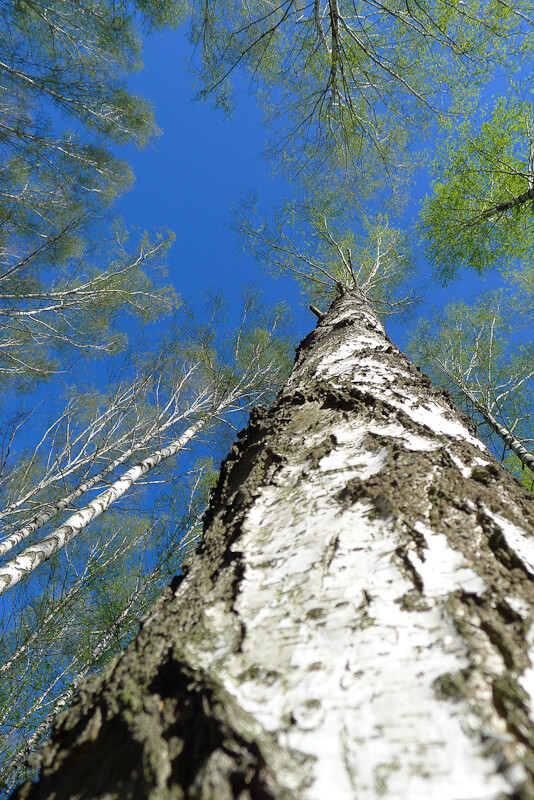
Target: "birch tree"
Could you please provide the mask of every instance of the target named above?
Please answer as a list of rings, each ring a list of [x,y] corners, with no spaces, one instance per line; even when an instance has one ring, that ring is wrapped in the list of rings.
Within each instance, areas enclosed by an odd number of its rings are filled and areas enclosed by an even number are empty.
[[[497,463],[450,400],[399,352],[357,290],[342,293],[299,347],[293,372],[270,410],[254,414],[224,463],[208,514],[200,554],[146,614],[138,637],[102,676],[84,685],[70,710],[56,721],[52,739],[32,762],[39,767],[39,781],[21,786],[12,798],[123,797],[220,797],[323,798],[334,791],[337,798],[434,796],[442,798],[528,797],[533,793],[532,724],[532,534],[534,518],[532,495]]]
[[[276,222],[273,230],[249,226],[245,231],[259,256],[300,277],[314,291],[319,327],[300,344],[294,370],[270,410],[257,409],[223,465],[197,554],[145,616],[138,637],[100,678],[83,683],[87,660],[73,661],[68,668],[79,693],[71,709],[55,722],[53,738],[30,763],[39,770],[39,783],[26,782],[11,797],[216,797],[321,798],[335,790],[336,797],[530,797],[533,793],[531,583],[533,498],[497,464],[466,418],[391,343],[370,303],[387,312],[398,301],[381,278],[383,268],[399,283],[407,271],[405,241],[384,216],[364,220],[369,242],[310,212],[308,232],[318,248],[305,246]],[[406,167],[406,144],[435,117],[451,112],[513,50],[529,24],[529,8],[492,5],[402,7],[352,3],[304,4],[288,1],[277,6],[193,4],[193,39],[203,48],[204,90],[227,105],[226,78],[237,65],[246,64],[267,98],[276,148],[292,172],[313,183],[342,177],[374,192]],[[28,560],[54,546],[68,557],[73,520],[25,550]],[[59,709],[67,691],[62,673],[52,678],[62,688],[50,703]],[[216,384],[217,398],[232,386],[224,369]],[[127,481],[155,459],[149,456],[123,476]],[[98,658],[105,636],[91,645],[90,658]],[[436,89],[438,76],[452,92],[446,97]],[[36,577],[59,561],[43,559]],[[43,693],[35,696],[38,708],[48,701]],[[83,518],[93,500],[79,509]]]
[[[58,370],[59,355],[86,356],[115,351],[126,335],[113,329],[121,312],[129,311],[146,320],[173,308],[173,296],[160,277],[164,241],[144,239],[129,252],[125,232],[110,235],[109,208],[114,198],[133,183],[130,167],[117,155],[119,145],[129,143],[143,146],[157,131],[150,103],[128,91],[129,78],[141,65],[140,23],[148,32],[179,23],[182,15],[180,3],[168,0],[157,5],[149,1],[66,3],[61,0],[10,0],[0,3],[0,381],[6,391],[13,385],[18,392]]]
[[[508,460],[515,469],[528,467],[529,472],[526,481],[531,485],[534,468],[532,425],[533,376],[534,350],[529,338],[531,326],[531,296],[508,288],[485,293],[471,306],[461,301],[448,305],[444,311],[429,319],[421,320],[412,335],[408,349],[415,361],[439,383],[451,392],[459,406],[469,413],[479,425],[482,436],[497,457],[504,461],[507,453],[514,458]]]
[[[128,91],[127,78],[141,66],[141,39],[134,20],[135,11],[141,11],[146,30],[178,23],[181,12],[178,3],[129,2],[125,3],[92,2],[67,4],[58,0],[22,0],[1,3],[0,62],[0,120],[2,164],[0,168],[0,215],[2,232],[17,233],[25,239],[39,238],[59,221],[78,217],[80,208],[101,208],[131,180],[131,170],[111,152],[110,145],[131,142],[142,146],[156,130],[150,103]]]

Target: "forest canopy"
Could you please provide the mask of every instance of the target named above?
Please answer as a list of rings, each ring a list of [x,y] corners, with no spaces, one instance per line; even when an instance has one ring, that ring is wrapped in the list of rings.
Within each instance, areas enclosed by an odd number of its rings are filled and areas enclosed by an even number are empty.
[[[27,760],[86,676],[102,668],[132,637],[140,617],[181,568],[201,537],[203,516],[221,459],[253,409],[270,404],[287,376],[297,340],[338,296],[354,291],[384,320],[388,331],[473,420],[491,452],[532,491],[534,483],[532,300],[534,277],[531,242],[534,201],[534,103],[530,65],[534,30],[532,2],[326,0],[230,3],[214,0],[65,3],[61,0],[1,0],[0,9],[0,585],[3,612],[0,649],[0,778],[5,795],[33,769]],[[248,159],[239,143],[219,133],[235,119],[250,126],[250,139],[266,142],[260,157],[248,160],[235,194],[223,197],[217,186],[227,163]],[[195,132],[205,151],[193,168],[171,137],[201,106],[206,129]],[[156,208],[135,186],[134,172],[156,153],[152,181],[169,173],[173,194],[158,193]],[[161,84],[181,86],[186,79],[191,103],[160,110],[151,99]],[[206,254],[211,229],[219,230],[232,227],[232,237]],[[143,76],[143,47],[150,51],[147,99],[136,88]],[[154,230],[138,230],[127,214],[163,220]],[[169,137],[180,166],[156,155]],[[243,251],[248,279],[243,281],[235,250]],[[172,121],[171,131],[157,127],[160,112]],[[290,292],[288,278],[297,280],[302,304]],[[197,185],[199,202],[189,202],[188,183]],[[194,249],[186,249],[186,231],[193,231]],[[259,132],[255,108],[260,107],[264,127]],[[225,278],[229,297],[218,289]]]

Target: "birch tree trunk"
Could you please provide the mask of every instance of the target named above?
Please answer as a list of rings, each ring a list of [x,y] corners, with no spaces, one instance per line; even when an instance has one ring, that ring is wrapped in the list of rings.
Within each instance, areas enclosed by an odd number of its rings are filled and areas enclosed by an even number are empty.
[[[517,457],[523,466],[527,466],[534,474],[534,456],[522,445],[520,440],[512,434],[508,428],[499,423],[490,410],[477,400],[475,396],[470,392],[463,389],[466,395],[483,418],[488,426],[497,434]]]
[[[293,372],[270,412],[257,411],[224,462],[197,557],[151,609],[129,649],[99,677],[85,681],[73,706],[57,720],[52,739],[34,760],[40,767],[40,781],[18,788],[15,798],[150,798],[343,800],[381,798],[460,800],[534,797],[533,655],[534,497],[496,462],[448,398],[399,352],[358,294],[350,292],[339,298],[299,347]]]
[[[61,550],[96,518],[106,511],[131,488],[133,484],[162,462],[175,455],[186,446],[191,440],[206,424],[206,418],[202,418],[189,427],[180,437],[166,447],[156,451],[126,471],[99,495],[73,514],[59,527],[35,544],[28,547],[20,554],[0,567],[0,595],[26,578],[41,565],[57,554]]]

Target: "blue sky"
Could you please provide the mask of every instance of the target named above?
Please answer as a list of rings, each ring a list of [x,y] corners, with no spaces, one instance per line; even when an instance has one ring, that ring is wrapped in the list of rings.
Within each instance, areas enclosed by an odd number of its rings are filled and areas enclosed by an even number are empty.
[[[150,99],[156,108],[156,120],[163,133],[143,151],[128,149],[125,154],[136,175],[135,187],[119,201],[118,209],[128,224],[144,229],[170,228],[177,236],[169,258],[170,279],[184,298],[196,300],[204,289],[222,289],[228,301],[237,304],[242,286],[252,281],[262,287],[268,302],[283,300],[291,304],[299,332],[302,336],[312,327],[315,318],[302,304],[298,287],[291,279],[275,279],[260,271],[252,259],[241,254],[237,237],[229,228],[232,207],[241,195],[258,191],[265,203],[276,204],[287,192],[287,183],[281,177],[271,177],[269,165],[261,158],[265,134],[261,126],[261,115],[253,98],[242,92],[231,119],[226,119],[207,103],[193,102],[194,93],[190,75],[185,68],[189,46],[181,33],[172,31],[146,39],[144,53],[145,69],[135,76],[131,85],[134,91]]]

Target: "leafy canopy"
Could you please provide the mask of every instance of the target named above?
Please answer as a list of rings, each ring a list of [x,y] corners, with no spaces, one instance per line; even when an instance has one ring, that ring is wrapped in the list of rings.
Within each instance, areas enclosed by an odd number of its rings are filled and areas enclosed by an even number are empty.
[[[222,0],[194,0],[191,4],[191,38],[199,55],[197,73],[201,96],[208,96],[228,113],[232,105],[231,72],[242,67],[265,108],[272,152],[288,169],[288,174],[305,182],[321,180],[330,186],[336,174],[368,195],[384,188],[384,183],[396,186],[412,160],[406,146],[420,140],[423,129],[437,116],[460,113],[499,62],[518,52],[531,31],[521,3],[510,5],[494,0],[451,3],[435,0],[414,3],[397,0],[282,0],[226,3]]]
[[[534,232],[534,158],[533,99],[530,85],[524,90],[514,83],[505,96],[497,98],[491,111],[484,110],[475,117],[462,123],[439,149],[433,164],[434,179],[432,195],[426,198],[422,212],[420,227],[426,242],[427,253],[437,275],[447,282],[462,268],[470,268],[479,273],[498,267],[507,266],[513,258],[519,258],[532,268],[532,240]]]

